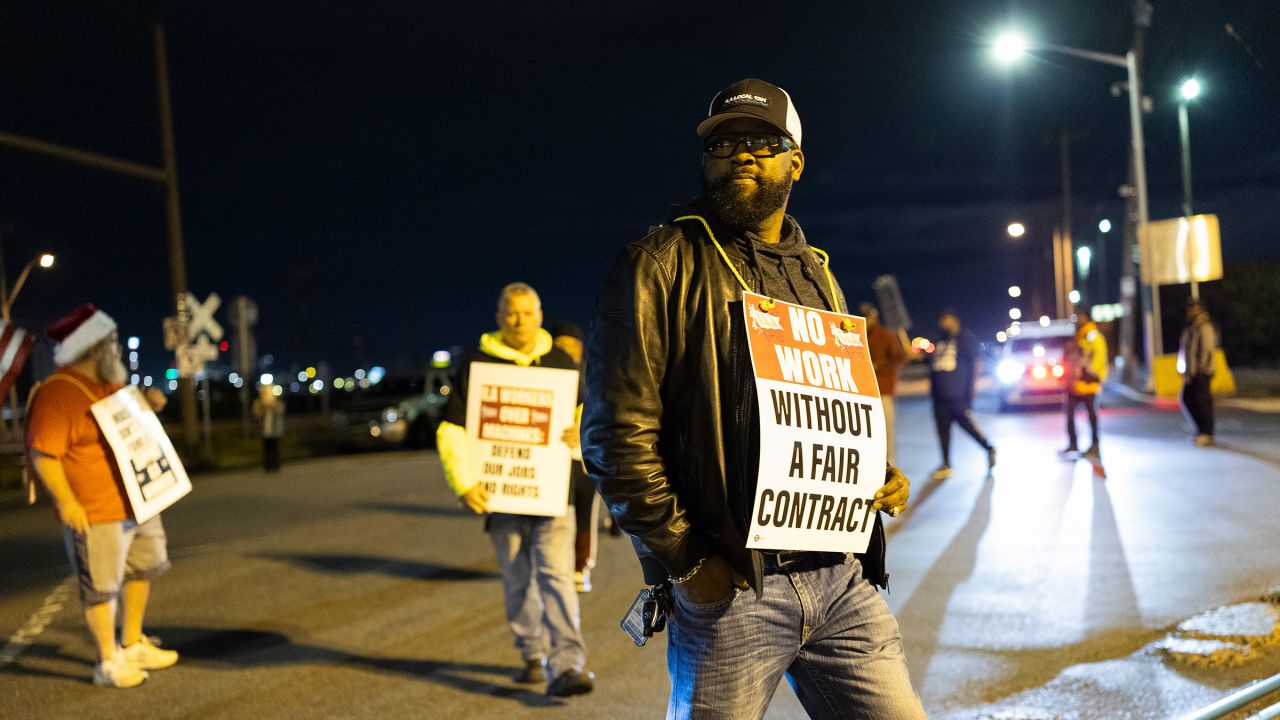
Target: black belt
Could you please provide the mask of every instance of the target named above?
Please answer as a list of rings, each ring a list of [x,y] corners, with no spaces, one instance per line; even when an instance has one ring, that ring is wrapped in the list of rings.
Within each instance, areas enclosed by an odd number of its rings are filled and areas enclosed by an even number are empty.
[[[764,561],[764,569],[808,569],[824,567],[843,563],[846,559],[845,553],[816,551],[769,551],[759,551]]]

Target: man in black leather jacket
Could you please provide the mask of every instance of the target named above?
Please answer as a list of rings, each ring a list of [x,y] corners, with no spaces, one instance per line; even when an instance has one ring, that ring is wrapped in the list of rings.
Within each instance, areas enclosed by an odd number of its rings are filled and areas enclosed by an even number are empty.
[[[842,553],[753,551],[745,545],[754,500],[759,448],[755,392],[741,305],[744,289],[777,299],[841,313],[848,310],[822,251],[808,245],[797,222],[784,213],[791,188],[804,169],[799,119],[785,90],[748,78],[718,93],[697,132],[704,138],[703,196],[623,251],[605,281],[588,347],[587,400],[583,420],[583,459],[619,526],[631,535],[648,583],[672,587],[668,663],[673,685],[668,717],[761,717],[784,672],[813,717],[924,717],[908,676],[896,621],[872,585],[887,587],[883,530],[878,517],[867,553],[854,557]],[[890,467],[873,506],[896,515],[906,508],[910,485],[902,472]]]

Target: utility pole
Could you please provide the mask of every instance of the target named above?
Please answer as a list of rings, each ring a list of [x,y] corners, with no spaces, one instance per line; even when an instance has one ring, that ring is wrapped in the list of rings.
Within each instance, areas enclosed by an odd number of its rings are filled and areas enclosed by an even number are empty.
[[[1072,222],[1070,155],[1070,135],[1064,128],[1060,135],[1060,151],[1062,182],[1062,208],[1061,231],[1055,247],[1055,270],[1057,274],[1055,285],[1057,289],[1056,308],[1058,318],[1069,318],[1074,311],[1074,305],[1070,299],[1074,286],[1074,273],[1072,227]]]
[[[79,149],[0,131],[0,146],[8,146],[158,183],[166,188],[166,216],[170,261],[171,289],[178,318],[185,324],[187,317],[185,298],[187,285],[170,98],[164,30],[157,22],[153,27],[163,161],[163,166],[158,168]],[[182,378],[179,384],[184,446],[190,451],[198,449],[199,434],[194,383],[190,378]]]
[[[153,27],[158,94],[158,105],[163,153],[163,169],[166,193],[166,215],[169,245],[171,289],[179,322],[185,325],[188,319],[186,304],[187,286],[184,248],[169,83],[165,31],[158,22]],[[184,445],[189,449],[195,448],[198,442],[198,426],[194,378],[180,377],[178,381]]]

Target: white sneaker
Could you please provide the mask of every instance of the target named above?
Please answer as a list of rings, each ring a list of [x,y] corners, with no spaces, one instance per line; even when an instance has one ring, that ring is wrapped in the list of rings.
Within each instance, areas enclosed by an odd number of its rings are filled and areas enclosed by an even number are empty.
[[[1207,447],[1215,445],[1215,442],[1213,436],[1205,434],[1199,434],[1194,437],[1193,442],[1196,447]]]
[[[591,591],[592,587],[589,570],[575,571],[575,585],[577,593],[586,593]]]
[[[143,670],[158,670],[173,666],[179,660],[179,655],[176,651],[157,648],[144,634],[138,642],[122,649],[121,652],[130,663]]]
[[[110,658],[99,663],[95,667],[93,678],[93,683],[100,687],[129,688],[139,686],[148,679],[148,673],[130,662],[122,650],[117,649],[116,653]]]

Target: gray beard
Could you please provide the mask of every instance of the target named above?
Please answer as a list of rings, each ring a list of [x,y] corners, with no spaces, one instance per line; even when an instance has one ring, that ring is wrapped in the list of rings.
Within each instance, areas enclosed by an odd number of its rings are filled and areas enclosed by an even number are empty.
[[[735,227],[751,229],[757,227],[767,218],[786,206],[793,182],[790,174],[786,174],[781,181],[758,179],[760,183],[757,190],[744,197],[733,183],[733,175],[727,175],[714,185],[703,179],[703,196],[711,205],[719,219]]]
[[[107,352],[98,357],[96,370],[100,381],[107,384],[123,384],[127,378],[127,371],[120,356]]]

